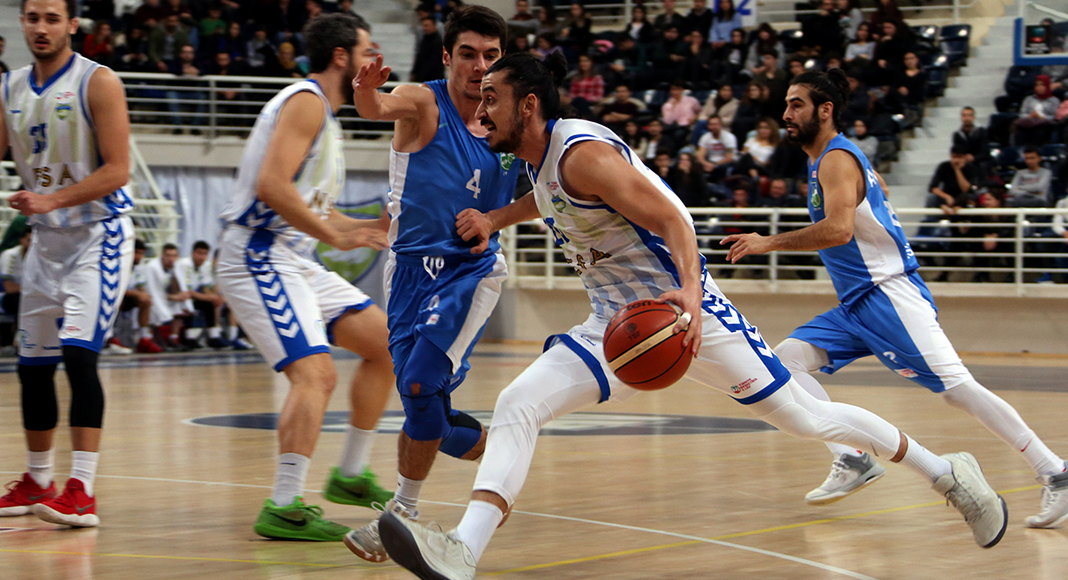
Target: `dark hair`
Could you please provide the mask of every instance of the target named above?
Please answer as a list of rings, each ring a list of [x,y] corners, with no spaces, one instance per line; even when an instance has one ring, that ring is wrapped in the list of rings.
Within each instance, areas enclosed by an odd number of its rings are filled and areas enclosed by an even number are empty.
[[[761,53],[761,57],[767,56],[769,55],[776,59],[780,56],[777,50],[773,48],[769,48]]]
[[[526,96],[532,94],[538,98],[543,119],[548,120],[570,115],[570,110],[561,106],[558,90],[569,70],[566,59],[561,52],[552,52],[542,61],[528,53],[518,53],[510,54],[498,60],[486,71],[486,75],[498,72],[505,72],[504,82],[511,86],[515,98],[517,102]]]
[[[358,44],[358,28],[370,32],[370,25],[360,16],[350,13],[342,13],[338,12],[320,15],[308,21],[303,28],[303,34],[305,41],[305,52],[309,59],[309,73],[319,73],[325,71],[333,59],[334,50],[341,47],[348,53]]]
[[[825,72],[815,71],[807,71],[799,74],[790,82],[790,86],[802,85],[809,89],[814,108],[818,108],[822,103],[830,102],[833,107],[832,117],[835,128],[839,131],[843,131],[842,120],[846,97],[851,93],[846,73],[839,68],[832,68]]]
[[[167,243],[162,246],[161,251],[161,252],[165,252],[171,250],[178,251],[178,246],[172,243]]]
[[[730,21],[734,16],[736,11],[735,9],[733,0],[727,0],[730,4],[730,9],[725,13],[720,9],[719,5],[723,0],[713,0],[716,4],[716,14],[715,19],[718,21]]]
[[[975,109],[973,107],[969,106],[963,106],[961,110],[962,112],[966,110],[970,111],[974,114],[975,113]]]
[[[68,18],[78,18],[77,4],[77,0],[65,0],[65,4],[68,12]],[[24,12],[27,0],[21,0],[20,13]],[[0,40],[4,40],[1,36]]]
[[[134,246],[135,251],[146,251],[147,249],[146,245],[144,241],[138,238],[139,239],[135,239]]]
[[[953,155],[963,156],[968,154],[968,150],[966,146],[959,144],[954,144],[950,150],[950,154]]]
[[[1024,150],[1024,154],[1025,154],[1033,153],[1037,155],[1041,152],[1040,151],[1038,147],[1034,145],[1028,145]]]
[[[193,245],[192,250],[194,251],[202,249],[205,250],[210,251],[210,246],[207,242],[202,240],[197,240]]]
[[[488,37],[497,38],[502,45],[506,42],[508,30],[506,22],[498,13],[486,7],[477,5],[459,7],[451,12],[445,23],[443,43],[447,52],[451,55],[459,34],[470,31]]]
[[[796,62],[801,63],[803,67],[804,65],[804,61],[802,58],[798,57],[793,57],[789,59],[788,58],[787,65],[789,66]]]

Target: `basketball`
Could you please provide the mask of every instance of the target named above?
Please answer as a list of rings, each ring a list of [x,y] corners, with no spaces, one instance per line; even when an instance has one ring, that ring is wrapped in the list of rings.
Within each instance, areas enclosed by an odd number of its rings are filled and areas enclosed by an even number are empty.
[[[619,379],[633,388],[641,390],[659,390],[670,386],[679,380],[688,370],[692,358],[687,347],[683,346],[684,333],[674,333],[673,328],[681,317],[686,317],[677,306],[669,303],[660,303],[650,300],[634,301],[616,313],[608,324],[604,338],[604,353],[611,369]]]

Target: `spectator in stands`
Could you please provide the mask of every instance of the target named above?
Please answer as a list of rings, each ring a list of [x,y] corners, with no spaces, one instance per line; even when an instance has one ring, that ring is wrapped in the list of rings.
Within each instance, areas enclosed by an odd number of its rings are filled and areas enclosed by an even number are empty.
[[[883,34],[883,23],[889,21],[899,23],[904,21],[904,17],[897,5],[896,0],[878,0],[875,11],[870,18],[873,35],[877,38]]]
[[[140,239],[135,239],[135,248],[131,278],[120,308],[121,312],[127,312],[137,309],[138,332],[136,348],[136,352],[153,354],[162,352],[162,348],[153,340],[153,330],[151,319],[153,312],[151,295],[148,291],[146,273],[148,264],[144,260],[146,252],[146,244]]]
[[[206,38],[215,34],[222,35],[226,30],[227,24],[222,18],[222,4],[214,3],[208,7],[206,16],[199,21],[199,33],[201,38]]]
[[[579,56],[577,69],[570,80],[570,92],[573,100],[572,104],[583,117],[589,117],[591,106],[600,102],[604,98],[605,80],[593,67],[593,60],[591,56],[584,54]]]
[[[788,68],[787,66],[788,79],[791,79],[805,72],[805,67],[804,60],[798,57],[795,57],[788,59]]]
[[[874,57],[876,44],[872,38],[871,33],[871,25],[863,21],[858,27],[851,43],[847,46],[844,59],[846,63],[856,64],[865,66],[869,63],[874,62]]]
[[[972,216],[971,221],[976,224],[991,226],[1004,223],[1004,227],[976,227],[970,228],[962,227],[960,231],[961,235],[970,237],[983,238],[981,241],[968,244],[973,255],[972,266],[981,270],[974,273],[971,280],[973,283],[990,282],[991,269],[998,268],[1006,268],[1009,264],[1007,259],[993,254],[1012,252],[1011,246],[1014,230],[1011,224],[1007,223],[1010,218],[1004,215],[984,215],[980,216]],[[978,198],[978,206],[987,209],[998,209],[1002,207],[1000,198],[989,192],[982,192]]]
[[[686,41],[680,40],[678,27],[672,26],[663,31],[662,36],[649,45],[647,52],[647,59],[650,65],[650,79],[655,83],[668,82],[683,75],[683,65],[686,59],[684,53]]]
[[[1038,75],[1035,81],[1034,94],[1025,98],[1020,108],[1020,117],[1012,123],[1012,144],[1022,146],[1040,143],[1046,139],[1055,120],[1057,111],[1060,101],[1052,93],[1050,89],[1051,81],[1049,75]]]
[[[708,130],[698,140],[696,156],[704,171],[710,175],[712,180],[716,181],[725,176],[734,160],[738,145],[735,135],[724,129],[720,118],[712,115],[707,122]]]
[[[304,22],[301,23],[301,29],[303,28],[303,24],[312,19],[324,13],[322,4],[323,0],[305,0],[305,13]]]
[[[305,74],[301,69],[299,64],[295,61],[295,48],[293,44],[289,42],[282,42],[279,46],[273,68],[270,64],[267,65],[269,75],[279,77],[300,78],[304,78]]]
[[[557,38],[560,34],[560,28],[557,19],[555,8],[552,3],[547,2],[542,5],[536,16],[537,20],[537,24],[534,30],[535,35],[549,34]]]
[[[859,0],[836,0],[836,7],[839,18],[839,25],[841,29],[843,38],[852,39],[856,36],[858,28],[864,21],[864,17],[860,9]]]
[[[746,90],[735,112],[730,128],[733,133],[745,135],[756,126],[758,119],[769,116],[770,107],[767,101],[768,92],[765,86],[753,80],[747,85]]]
[[[652,26],[648,21],[645,9],[643,5],[639,3],[633,6],[631,10],[632,14],[631,20],[626,26],[622,35],[632,38],[638,45],[644,45],[652,42],[655,38],[655,32]]]
[[[764,69],[763,55],[772,51],[780,56],[778,66],[783,66],[786,52],[782,43],[778,37],[778,32],[767,22],[758,25],[756,36],[749,48],[744,68],[746,75],[751,78],[762,73]]]
[[[671,170],[665,180],[671,188],[675,192],[686,207],[706,207],[710,205],[710,198],[705,174],[701,170],[690,153],[684,152],[679,154],[677,163]]]
[[[93,31],[85,38],[81,54],[87,58],[103,65],[109,66],[114,56],[114,50],[111,25],[106,21],[101,20],[94,23]]]
[[[670,157],[674,155],[678,148],[675,141],[671,137],[664,134],[664,128],[662,122],[658,119],[651,119],[645,128],[645,134],[639,142],[638,146],[635,150],[643,161],[648,165],[652,166],[653,162],[658,155],[662,153],[667,153]]]
[[[816,57],[831,51],[840,52],[843,44],[841,28],[839,24],[839,17],[835,10],[834,0],[820,0],[818,13],[805,18],[802,23],[802,48],[798,53],[805,57]]]
[[[968,162],[973,164],[979,169],[981,177],[989,174],[991,162],[989,140],[986,127],[975,125],[975,111],[970,105],[961,109],[961,128],[954,132],[952,136],[952,146],[959,146],[967,151]]]
[[[127,33],[116,38],[115,55],[113,63],[117,69],[125,71],[144,72],[159,72],[157,68],[152,64],[148,57],[148,35],[145,29],[138,25],[133,25]]]
[[[0,56],[2,56],[6,45],[6,41],[4,37],[0,34]],[[9,72],[10,69],[8,67],[1,59],[0,61],[0,74]]]
[[[925,100],[927,76],[924,70],[919,66],[919,59],[915,52],[909,51],[904,54],[904,69],[897,74],[891,94],[893,98],[888,98],[888,105],[892,111],[904,114],[906,126],[911,127],[916,125],[922,117],[923,105]]]
[[[197,101],[204,100],[206,96],[202,90],[197,90],[196,87],[201,87],[203,83],[190,81],[202,75],[200,71],[194,64],[195,51],[192,45],[184,44],[178,50],[179,58],[171,66],[168,71],[184,80],[179,86],[186,90],[167,90],[168,108],[173,115],[171,123],[177,126],[174,130],[174,134],[182,134],[181,125],[199,126],[205,123],[204,114],[207,108],[201,103],[186,103],[178,101]],[[193,134],[200,134],[199,129],[193,128]]]
[[[653,24],[654,28],[662,35],[670,28],[682,29],[685,25],[685,17],[676,11],[677,0],[663,0],[662,5],[662,13],[655,18]]]
[[[623,130],[620,136],[625,144],[633,150],[637,150],[639,146],[642,137],[640,129],[637,123],[632,119],[624,122]]]
[[[878,139],[868,133],[867,124],[863,119],[856,119],[853,125],[854,135],[849,138],[865,155],[872,167],[878,167],[878,163],[879,159],[878,154]]]
[[[210,252],[210,246],[207,242],[200,240],[195,242],[190,256],[178,260],[175,265],[176,275],[181,277],[190,295],[195,313],[194,324],[202,324],[206,332],[207,346],[214,348],[221,348],[228,345],[222,340],[222,330],[219,324],[222,316],[221,310],[225,301],[215,288],[215,279],[211,263],[207,262]],[[186,344],[196,347],[203,338],[202,328],[190,328],[185,331]]]
[[[741,16],[735,9],[733,0],[718,0],[718,9],[713,18],[709,33],[709,41],[715,54],[722,57],[724,47],[732,42],[731,36],[734,31],[742,28]]]
[[[168,14],[161,24],[154,29],[149,39],[148,54],[148,59],[159,70],[156,72],[173,72],[178,65],[181,48],[186,45],[190,45],[189,40],[189,32],[179,21],[178,14]]]
[[[1042,166],[1038,148],[1033,145],[1026,147],[1024,156],[1025,168],[1017,171],[1012,180],[1006,205],[1010,207],[1047,207],[1049,203],[1049,194],[1052,177],[1051,170]]]
[[[235,20],[227,26],[226,33],[223,37],[219,39],[215,49],[216,53],[221,52],[227,53],[232,61],[238,66],[243,68],[248,58],[248,44],[242,32],[241,24]]]
[[[561,52],[564,50],[557,45],[553,36],[548,34],[536,36],[534,48],[530,52],[540,59],[545,60],[551,54],[555,52]]]
[[[144,0],[144,3],[133,13],[133,19],[137,24],[151,28],[153,28],[161,23],[170,13],[169,9],[161,5],[160,0]]]
[[[192,26],[187,26],[190,28],[195,28],[196,24],[192,19],[192,13],[186,1],[184,0],[166,0],[165,7],[168,11],[168,14],[175,14],[179,16],[180,20],[188,20],[192,21]]]
[[[516,0],[516,11],[510,20],[513,22],[527,22],[535,20],[535,16],[530,12],[530,7],[529,0]]]
[[[767,165],[768,174],[769,178],[782,178],[790,180],[794,180],[800,177],[803,182],[807,179],[804,175],[808,159],[807,155],[797,146],[781,140],[775,149]]]
[[[722,83],[745,82],[751,77],[742,75],[749,47],[745,41],[745,33],[743,29],[737,28],[731,32],[730,42],[720,49],[720,56],[714,59],[712,65],[712,72],[713,82],[718,85]]]
[[[718,91],[713,91],[709,96],[698,116],[698,122],[706,122],[708,118],[714,115],[719,116],[724,126],[731,127],[733,123],[735,115],[739,107],[739,103],[738,99],[734,98],[732,85],[728,83],[724,83],[720,87]]]
[[[904,68],[904,53],[913,50],[911,35],[902,22],[888,21],[882,23],[882,34],[875,48],[875,62],[878,68],[876,79],[872,82],[878,86],[888,85],[892,83],[894,76]]]
[[[1054,249],[1055,253],[1062,254],[1054,259],[1056,267],[1060,269],[1068,269],[1068,227],[1068,216],[1061,214],[1054,214],[1052,224],[1052,232],[1058,239],[1058,243]],[[1061,210],[1068,210],[1068,197],[1060,199],[1054,207]],[[1058,277],[1060,283],[1064,283],[1068,282],[1068,273],[1060,273]]]
[[[269,40],[266,27],[262,24],[258,24],[255,29],[253,38],[248,41],[246,51],[249,69],[254,74],[267,74],[265,69],[269,54],[272,58],[276,50]]]
[[[151,296],[152,308],[150,322],[160,333],[163,340],[170,348],[182,349],[181,340],[183,319],[193,315],[193,307],[190,301],[191,294],[185,286],[185,282],[180,276],[176,276],[175,264],[178,258],[178,247],[169,243],[163,246],[161,256],[146,263],[143,273],[145,281],[144,289]]]
[[[937,168],[929,184],[929,192],[933,195],[928,198],[927,207],[940,207],[945,215],[954,215],[962,208],[973,206],[975,201],[974,192],[978,177],[978,172],[975,167],[967,162],[967,150],[955,146],[950,153],[950,160],[942,162]]]
[[[688,43],[682,51],[683,60],[682,71],[683,80],[695,87],[708,82],[711,76],[712,54],[711,48],[705,41],[703,32],[699,30],[693,30],[688,33],[687,39]]]
[[[0,280],[3,296],[0,302],[0,311],[15,318],[12,328],[18,328],[18,320],[23,264],[26,253],[32,241],[32,227],[27,226],[22,232],[17,245],[0,253]],[[11,332],[5,332],[2,343],[5,347],[11,343]]]
[[[778,67],[778,55],[773,52],[764,53],[764,71],[754,77],[754,81],[767,88],[766,100],[767,116],[780,118],[785,110],[785,101],[788,85],[788,80],[786,71]]]
[[[740,174],[747,174],[754,179],[762,175],[767,175],[767,165],[780,141],[779,126],[775,119],[766,117],[759,120],[756,126],[755,134],[747,138],[742,148],[741,155],[736,172]]]
[[[768,196],[761,198],[761,206],[771,208],[804,207],[807,201],[800,197],[789,192],[789,187],[785,179],[779,178],[771,180],[768,187]]]
[[[579,54],[585,54],[592,40],[592,35],[591,31],[592,21],[587,14],[583,5],[577,1],[570,4],[569,17],[559,37],[559,43],[563,48],[569,62],[575,63]]]
[[[693,31],[697,31],[701,32],[702,36],[706,37],[711,29],[713,21],[713,12],[707,8],[707,0],[693,0],[693,6],[685,18],[684,26],[681,32],[687,35]]]
[[[593,107],[593,113],[599,117],[601,123],[609,127],[618,134],[622,132],[623,126],[627,120],[630,120],[646,110],[645,104],[639,100],[632,98],[630,88],[624,84],[618,84],[613,91],[613,95],[605,98]]]
[[[868,119],[872,114],[874,104],[877,98],[874,92],[868,89],[858,77],[858,71],[855,69],[850,69],[846,74],[851,91],[846,100],[845,110],[842,118],[845,123],[850,124],[857,119]]]
[[[437,29],[437,23],[433,18],[427,17],[421,20],[423,35],[419,42],[409,80],[413,82],[423,83],[444,78],[445,69],[442,58],[443,48],[443,40]]]
[[[685,137],[701,111],[701,104],[693,96],[686,94],[685,82],[681,79],[677,79],[671,82],[668,98],[661,107],[661,119],[666,126],[669,133],[678,138],[680,133]]]
[[[241,72],[239,69],[241,63],[235,63],[231,58],[229,52],[218,52],[215,56],[214,60],[208,69],[208,74],[215,76],[240,76]],[[225,103],[231,103],[240,99],[239,84],[233,82],[219,81],[217,84],[217,91],[216,98]],[[241,109],[234,109],[232,105],[228,105],[226,109],[218,110],[217,113],[240,113]]]

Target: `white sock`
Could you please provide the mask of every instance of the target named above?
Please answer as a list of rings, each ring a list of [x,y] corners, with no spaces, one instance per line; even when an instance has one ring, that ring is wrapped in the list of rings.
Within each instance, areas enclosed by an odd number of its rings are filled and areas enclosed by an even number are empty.
[[[1032,432],[1032,437],[1023,447],[1022,452],[1025,458],[1032,466],[1035,471],[1039,476],[1052,475],[1064,472],[1066,467],[1065,463],[1058,455],[1053,452]]]
[[[207,332],[209,339],[217,339],[221,337],[222,330],[219,326],[214,326],[207,329]]]
[[[48,488],[53,480],[54,464],[54,450],[37,452],[31,451],[27,452],[27,460],[28,472],[37,485],[43,488]]]
[[[346,425],[346,435],[339,464],[339,469],[342,476],[349,478],[362,474],[364,469],[367,465],[376,432],[373,430],[369,431],[360,429],[351,425]]]
[[[457,527],[455,533],[456,538],[465,544],[471,551],[477,563],[481,557],[490,540],[503,519],[504,515],[497,506],[489,502],[473,500],[469,504],[461,521]]]
[[[151,328],[147,327],[141,327],[139,334],[139,339],[152,339],[152,332]]]
[[[310,458],[296,453],[283,453],[279,457],[274,485],[271,498],[275,505],[280,507],[292,504],[297,496],[302,496],[306,477],[310,464]]]
[[[418,499],[423,481],[410,479],[398,474],[398,487],[394,499],[408,509],[413,510],[417,507]]]
[[[907,442],[908,448],[904,457],[900,463],[928,477],[933,484],[941,476],[952,472],[952,466],[948,460],[934,454],[916,442],[910,437],[905,435]]]
[[[94,496],[93,488],[99,457],[99,452],[77,451],[73,451],[72,456],[72,460],[71,477],[79,480],[84,484],[85,492],[90,497]]]
[[[227,327],[227,339],[232,342],[238,338],[239,327],[236,325],[231,325]]]

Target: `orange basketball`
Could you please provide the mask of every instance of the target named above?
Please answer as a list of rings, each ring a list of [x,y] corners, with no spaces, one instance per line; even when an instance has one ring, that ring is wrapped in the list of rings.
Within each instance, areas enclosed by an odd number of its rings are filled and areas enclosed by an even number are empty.
[[[682,346],[684,333],[674,333],[673,329],[682,313],[675,305],[644,300],[631,303],[616,313],[608,324],[604,338],[604,353],[611,369],[620,380],[632,387],[641,390],[656,390],[665,388],[677,382],[686,372],[692,359],[688,349]]]

